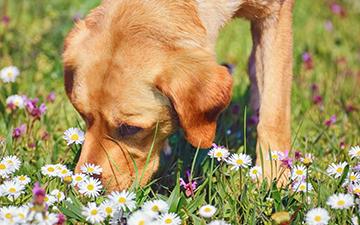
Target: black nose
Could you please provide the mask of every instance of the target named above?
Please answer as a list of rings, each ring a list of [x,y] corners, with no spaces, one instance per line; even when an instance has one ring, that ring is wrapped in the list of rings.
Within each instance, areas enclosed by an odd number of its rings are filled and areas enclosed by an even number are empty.
[[[235,67],[235,65],[233,64],[226,63],[222,63],[221,65],[227,68],[229,73],[232,75],[233,75]]]

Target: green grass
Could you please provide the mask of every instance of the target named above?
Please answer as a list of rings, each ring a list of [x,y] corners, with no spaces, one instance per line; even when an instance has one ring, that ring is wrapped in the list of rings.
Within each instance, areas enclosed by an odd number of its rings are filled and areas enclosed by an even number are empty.
[[[345,179],[335,178],[327,174],[326,170],[330,163],[346,161],[354,167],[359,161],[350,158],[348,152],[351,146],[360,144],[360,90],[360,5],[357,0],[336,1],[346,9],[346,15],[342,17],[332,13],[329,7],[332,1],[321,0],[317,1],[301,0],[296,3],[294,14],[294,69],[292,97],[292,123],[293,151],[313,154],[315,158],[308,181],[313,185],[314,189],[306,194],[294,192],[289,186],[281,189],[268,183],[256,184],[246,175],[247,169],[237,172],[231,171],[228,165],[212,161],[207,155],[207,151],[193,149],[183,138],[180,131],[169,138],[173,151],[170,159],[162,155],[162,165],[153,183],[145,188],[131,188],[136,194],[137,205],[141,206],[146,200],[157,198],[164,199],[169,203],[171,212],[176,212],[182,219],[184,224],[205,224],[211,220],[201,218],[198,213],[199,207],[206,203],[214,205],[218,210],[213,219],[222,219],[234,225],[241,224],[272,224],[271,216],[278,212],[287,211],[292,217],[291,224],[301,224],[307,211],[315,207],[327,208],[331,216],[330,224],[350,224],[350,219],[359,213],[359,206],[344,210],[333,210],[325,203],[333,193],[347,193],[347,188],[341,185]],[[28,174],[33,182],[26,187],[26,193],[13,202],[0,195],[0,207],[14,204],[19,206],[31,200],[31,190],[34,182],[39,181],[46,186],[47,191],[57,188],[65,192],[68,197],[73,199],[73,204],[63,202],[58,204],[58,209],[67,216],[67,223],[85,222],[85,218],[81,215],[81,207],[89,200],[59,180],[47,178],[41,175],[40,168],[45,164],[62,162],[73,170],[76,160],[76,154],[81,150],[79,146],[67,147],[62,137],[64,131],[70,127],[85,127],[84,123],[68,101],[64,92],[63,84],[61,54],[64,37],[73,25],[72,18],[76,15],[84,15],[100,2],[93,0],[55,0],[51,1],[35,0],[0,0],[0,15],[9,15],[10,23],[6,26],[0,23],[0,68],[15,64],[22,72],[15,83],[8,84],[0,83],[0,137],[5,140],[0,152],[0,156],[16,155],[24,162],[17,174]],[[235,20],[222,29],[216,49],[219,63],[225,62],[236,65],[234,76],[235,82],[234,97],[230,107],[221,116],[215,143],[224,145],[233,152],[242,152],[247,148],[247,153],[253,156],[256,139],[255,127],[246,124],[246,135],[244,135],[244,118],[249,118],[252,114],[247,108],[249,92],[249,80],[246,73],[247,61],[251,48],[251,41],[248,21]],[[52,90],[57,96],[55,103],[46,103],[48,110],[41,120],[33,122],[22,109],[11,113],[6,107],[5,100],[9,95],[22,94],[33,98],[38,97],[42,103]],[[177,181],[192,167],[192,177],[198,182],[198,188],[192,197],[187,197]],[[19,140],[14,140],[11,136],[13,129],[23,123],[33,126],[30,133]],[[306,70],[301,56],[306,50],[313,56],[314,69]],[[316,84],[323,103],[319,105],[313,103],[312,84]],[[337,122],[328,128],[323,123],[333,115],[337,115]],[[328,32],[325,28],[326,21],[331,21],[334,29]],[[236,114],[232,113],[235,106],[241,111]],[[45,132],[49,133],[47,139],[41,138]],[[95,200],[100,203],[104,197],[100,197]],[[354,111],[349,111],[350,106],[356,107]],[[341,177],[346,178],[347,169]],[[244,147],[244,136],[248,138]],[[340,148],[342,142],[346,147]]]

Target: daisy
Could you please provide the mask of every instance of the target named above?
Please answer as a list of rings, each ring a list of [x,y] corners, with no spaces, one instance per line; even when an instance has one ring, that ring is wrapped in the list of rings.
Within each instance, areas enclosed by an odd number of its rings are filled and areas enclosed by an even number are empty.
[[[250,175],[251,179],[255,180],[262,176],[262,170],[260,166],[255,166],[251,168],[249,172],[249,177]]]
[[[7,195],[9,199],[13,199],[11,198],[17,199],[24,191],[25,187],[16,182],[12,180],[8,181],[4,181],[4,182],[1,186],[2,192],[6,197]]]
[[[90,178],[80,183],[79,184],[79,192],[87,197],[96,197],[100,195],[100,192],[102,188],[102,185],[99,179],[94,178],[90,177]]]
[[[350,184],[349,187],[349,192],[354,194],[360,196],[360,184],[358,183],[354,183],[356,184]]]
[[[177,214],[173,213],[166,213],[160,216],[159,217],[156,224],[167,225],[179,225],[181,224],[181,220],[178,216]]]
[[[306,167],[302,165],[297,165],[299,166],[295,166],[292,168],[292,172],[291,174],[292,180],[303,180],[306,176]]]
[[[352,225],[358,225],[359,223],[358,217],[357,216],[353,216],[351,219]]]
[[[294,183],[293,188],[294,191],[299,192],[303,192],[312,191],[313,189],[312,185],[310,184],[312,183],[308,183],[304,181],[302,181]]]
[[[219,161],[224,160],[230,155],[229,151],[225,148],[221,146],[213,145],[213,147],[208,153],[208,154],[211,158],[215,158]]]
[[[13,95],[9,96],[6,100],[6,104],[9,108],[13,110],[17,108],[21,109],[25,107],[25,101],[23,96],[17,95]]]
[[[57,169],[57,176],[61,178],[70,177],[72,176],[72,171],[71,171],[64,166],[60,169]]]
[[[56,201],[57,203],[57,198],[52,195],[46,195],[44,199],[44,203],[45,202],[47,206],[52,206]]]
[[[11,167],[8,163],[1,161],[0,162],[0,177],[5,178],[9,177],[7,176],[11,174]]]
[[[14,224],[17,216],[16,214],[17,208],[13,206],[8,206],[10,207],[6,207],[0,208],[0,221],[5,222],[2,224]]]
[[[7,66],[9,67],[4,67],[0,72],[0,77],[4,83],[11,83],[15,82],[16,78],[19,76],[20,72],[18,68],[14,66]]]
[[[168,212],[169,208],[169,206],[165,201],[161,200],[151,200],[153,201],[148,201],[143,204],[142,209],[147,215],[153,218],[157,217],[159,214],[160,213],[164,213]]]
[[[205,218],[209,218],[213,216],[216,212],[217,211],[216,207],[215,207],[211,205],[206,205],[202,206],[199,210],[200,217],[201,216]]]
[[[106,201],[102,202],[100,206],[98,207],[102,210],[104,215],[106,216],[113,217],[114,214],[116,210],[114,203],[108,200],[104,200]]]
[[[86,163],[80,168],[83,173],[90,175],[100,175],[102,172],[102,168],[99,166],[94,164],[88,163]]]
[[[147,214],[142,211],[139,210],[131,214],[127,222],[128,225],[144,225],[151,224],[151,219]]]
[[[270,157],[267,159],[270,160],[278,161],[284,158],[285,156],[283,152],[277,151],[270,151]]]
[[[64,200],[65,198],[65,197],[64,193],[57,189],[55,189],[51,191],[50,194],[51,195],[55,197],[56,201],[56,202],[60,202]]]
[[[56,177],[57,175],[57,171],[55,165],[49,164],[47,165],[46,165],[42,167],[41,168],[41,173],[44,175],[46,175],[50,177]]]
[[[335,209],[346,209],[352,207],[354,204],[354,199],[352,195],[348,194],[344,194],[340,193],[341,194],[334,194],[328,198],[327,204],[332,208]]]
[[[249,155],[244,154],[240,153],[241,154],[232,154],[228,161],[227,159],[226,161],[227,163],[231,165],[232,165],[232,170],[239,170],[239,168],[248,168],[251,164],[252,159],[251,158]]]
[[[2,162],[7,163],[9,165],[9,169],[11,172],[12,173],[16,171],[20,168],[21,162],[18,157],[14,156],[7,156],[2,159]]]
[[[207,225],[231,225],[222,220],[216,220],[211,222]]]
[[[342,175],[345,168],[348,164],[347,162],[342,162],[338,164],[333,163],[328,167],[327,172],[330,175],[334,175],[335,178],[339,178]]]
[[[120,209],[125,210],[126,210],[127,207],[130,211],[132,210],[136,207],[135,204],[135,197],[136,197],[134,193],[130,192],[123,190],[125,191],[119,192],[117,191],[113,192],[108,196],[110,200],[120,208]]]
[[[352,173],[348,174],[347,181],[347,183],[358,183],[360,180],[360,173],[356,172],[350,172]]]
[[[63,138],[67,141],[67,145],[70,145],[74,143],[77,144],[82,144],[84,142],[85,138],[84,132],[81,130],[77,128],[70,128],[64,132],[64,134]]]
[[[20,184],[25,186],[26,185],[30,183],[31,181],[30,177],[29,177],[26,175],[21,175],[17,176],[13,179]]]
[[[78,174],[74,174],[72,177],[72,185],[75,186],[79,185],[79,183],[83,182],[89,178],[84,174],[82,174],[76,173]]]
[[[360,159],[360,146],[356,145],[358,146],[355,146],[351,147],[349,151],[349,156],[350,154],[351,158],[356,158]]]
[[[92,202],[89,202],[86,207],[83,207],[82,216],[83,214],[86,218],[86,222],[87,221],[93,224],[99,223],[104,221],[105,220],[105,216],[102,211],[99,207],[97,207],[96,203]]]
[[[22,206],[18,208],[17,208],[16,212],[17,220],[16,218],[17,223],[24,224],[26,222],[27,216],[29,212],[29,207],[27,206]]]
[[[327,210],[322,208],[314,208],[310,210],[307,213],[305,218],[306,224],[311,225],[327,225],[330,219],[330,218],[329,214]]]
[[[308,153],[309,154],[305,154],[305,156],[301,158],[301,162],[306,166],[308,166],[312,164],[313,162],[314,157],[313,156],[312,154]]]

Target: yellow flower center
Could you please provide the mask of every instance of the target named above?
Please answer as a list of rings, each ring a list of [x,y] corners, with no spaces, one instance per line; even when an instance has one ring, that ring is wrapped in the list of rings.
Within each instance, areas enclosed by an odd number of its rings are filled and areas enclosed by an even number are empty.
[[[12,219],[13,217],[11,213],[6,213],[5,216],[6,219]]]
[[[310,158],[304,158],[303,163],[306,164],[310,164],[311,161]]]
[[[219,158],[223,156],[222,152],[218,151],[215,155],[218,159]]]
[[[79,135],[75,133],[71,135],[70,139],[74,141],[80,140],[79,139]]]
[[[90,214],[94,216],[97,215],[98,211],[97,209],[94,209],[90,211]]]
[[[77,181],[78,181],[78,182],[83,180],[84,179],[80,176],[78,176],[74,179]]]
[[[13,72],[9,71],[7,74],[8,78],[13,78],[14,76]]]
[[[164,223],[165,221],[165,224],[171,224],[173,222],[171,218],[166,218],[168,219],[165,219]]]
[[[10,187],[9,190],[10,193],[16,193],[16,188],[12,187]]]
[[[343,168],[340,167],[336,169],[337,174],[338,173],[342,173],[343,172]]]
[[[302,191],[304,191],[306,188],[306,186],[304,185],[300,185],[299,189]]]
[[[7,163],[13,165],[14,165],[14,162],[11,160],[7,160]]]
[[[19,106],[20,105],[20,101],[17,99],[16,98],[13,102],[13,103],[15,106]]]
[[[126,198],[122,197],[121,196],[118,200],[119,203],[123,203],[122,204],[126,202]]]
[[[49,171],[47,172],[54,172],[55,170],[55,168],[51,167],[50,166],[47,170]]]
[[[340,199],[337,203],[338,206],[341,206],[345,205],[345,201],[341,199],[341,201]]]
[[[297,170],[296,173],[298,175],[303,175],[304,174],[302,170]]]
[[[138,224],[139,225],[145,225],[145,221],[144,220],[140,220]]]
[[[276,155],[276,154],[271,157],[276,160],[279,158],[278,155]]]
[[[57,198],[60,199],[61,199],[62,195],[60,192],[58,193],[57,194]]]
[[[95,185],[89,184],[87,187],[87,188],[89,191],[93,191],[95,187],[93,186]]]
[[[94,172],[94,168],[90,167],[88,167],[87,171],[90,173]]]
[[[350,175],[350,179],[351,181],[355,181],[356,180],[356,176],[352,175]]]
[[[44,201],[46,202],[50,201],[49,200],[48,196],[45,196]]]
[[[356,188],[352,191],[356,194],[359,194],[360,192],[360,188]]]
[[[237,159],[239,160],[236,160],[236,163],[239,165],[241,165],[245,162],[241,159]]]
[[[106,207],[105,210],[106,214],[108,214],[108,215],[112,213],[113,211],[114,210],[110,207]]]
[[[20,176],[19,179],[21,181],[25,181],[26,179],[26,177],[24,176]]]
[[[150,209],[155,212],[159,212],[159,207],[156,205],[155,205]]]
[[[203,210],[208,213],[212,211],[211,210],[209,207],[207,207]]]
[[[69,170],[65,169],[60,172],[63,174],[67,174],[69,172],[67,171]]]
[[[356,154],[358,156],[360,156],[360,151],[357,151]]]
[[[5,170],[6,169],[6,165],[2,163],[0,163],[0,170]]]
[[[253,170],[252,173],[256,175],[258,172],[257,170]]]
[[[320,222],[322,218],[321,217],[320,215],[316,215],[314,218],[314,219],[316,222]]]
[[[19,213],[18,216],[20,219],[25,219],[25,215],[23,213]]]

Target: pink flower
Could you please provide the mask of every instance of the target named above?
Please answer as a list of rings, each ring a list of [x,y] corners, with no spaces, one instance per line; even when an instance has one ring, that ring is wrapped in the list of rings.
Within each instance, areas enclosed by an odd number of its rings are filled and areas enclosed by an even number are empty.
[[[306,70],[312,70],[314,67],[313,59],[311,54],[308,52],[304,52],[302,56],[303,63]]]
[[[335,2],[333,2],[330,6],[330,8],[333,13],[333,14],[343,17],[347,16],[346,15],[346,13],[343,7],[339,4]]]
[[[314,95],[312,98],[312,102],[316,105],[321,105],[323,102],[323,100],[322,96],[318,95]]]
[[[337,120],[336,115],[332,115],[328,120],[325,120],[324,124],[328,127],[332,126],[331,125],[335,124],[336,120]]]
[[[333,23],[329,20],[327,20],[324,25],[325,29],[329,32],[333,31]]]
[[[39,99],[37,98],[33,98],[35,99],[27,99],[26,102],[26,107],[27,111],[30,115],[36,119],[40,119],[41,116],[44,115],[47,109],[45,104],[43,103],[38,106]]]
[[[46,193],[44,189],[40,186],[39,182],[36,182],[32,191],[33,193],[33,200],[35,205],[43,205],[45,199]]]
[[[291,169],[293,163],[292,163],[293,161],[294,160],[289,157],[289,152],[290,151],[286,150],[283,157],[280,159],[281,163],[281,166],[287,168],[287,169]]]
[[[189,181],[190,182],[186,183],[183,178],[180,178],[180,186],[184,188],[185,189],[185,193],[187,197],[189,197],[193,195],[196,189],[197,185],[196,181],[192,181],[188,179],[190,179],[190,173],[189,169],[186,173],[186,176]]]
[[[57,225],[61,225],[65,224],[66,220],[66,218],[64,214],[60,213],[58,215],[58,220],[56,224]]]
[[[26,128],[27,130],[26,124],[23,124],[13,130],[12,135],[13,138],[16,139],[20,138],[22,136],[26,133]]]
[[[53,103],[55,101],[56,97],[55,92],[50,92],[46,99],[48,102]]]

